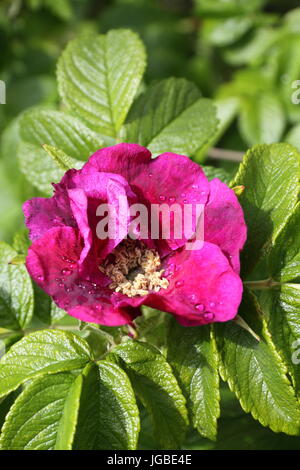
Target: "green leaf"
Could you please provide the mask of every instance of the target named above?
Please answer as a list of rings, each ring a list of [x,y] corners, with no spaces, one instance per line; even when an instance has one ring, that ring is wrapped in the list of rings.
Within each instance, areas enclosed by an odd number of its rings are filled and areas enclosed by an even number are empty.
[[[214,46],[218,47],[222,47],[230,45],[238,40],[253,26],[253,22],[254,18],[245,16],[238,16],[234,17],[231,17],[227,19],[211,18],[206,19],[203,23],[202,31],[202,36],[203,40]]]
[[[35,145],[29,144],[21,141],[18,148],[18,158],[21,172],[25,175],[27,180],[31,182],[35,187],[48,196],[52,195],[53,189],[50,183],[60,181],[64,174],[63,170],[59,168],[49,155],[41,148],[39,148]]]
[[[23,336],[23,332],[15,332],[8,330],[2,330],[7,332],[0,335],[0,358],[10,349],[12,345],[19,341]]]
[[[30,323],[33,312],[33,290],[30,277],[24,265],[16,265],[8,264],[17,256],[17,252],[4,242],[0,242],[0,326],[9,329],[20,329],[24,328]]]
[[[244,411],[248,412],[264,426],[268,426],[275,432],[284,432],[291,435],[300,435],[300,406],[293,389],[287,377],[287,371],[272,342],[264,320],[260,319],[253,298],[246,294],[240,312],[250,326],[261,338],[259,342],[246,331],[239,326],[231,322],[216,327],[218,347],[222,363],[221,374],[224,380],[228,381],[230,387],[235,393],[239,400]]]
[[[256,293],[258,300],[260,309],[264,314],[268,322],[268,326],[277,350],[281,355],[283,360],[287,366],[290,376],[291,376],[299,398],[300,396],[300,339],[300,285],[284,284],[279,288],[260,291]]]
[[[171,320],[170,315],[155,309],[146,306],[142,306],[142,315],[136,318],[134,322],[137,327],[137,333],[139,338],[144,340],[155,346],[160,349],[165,348],[169,321]]]
[[[268,260],[269,264],[269,274],[272,279],[276,281],[280,281],[282,283],[300,283],[300,234],[299,230],[300,224],[300,204],[298,203],[295,209],[283,230],[282,230],[270,252]]]
[[[33,381],[16,400],[7,416],[2,432],[0,442],[0,448],[4,450],[71,450],[72,438],[75,432],[77,413],[79,405],[79,396],[81,389],[77,386],[76,375],[68,372],[44,376]]]
[[[239,121],[240,131],[245,140],[250,146],[260,143],[269,144],[280,141],[286,125],[286,120],[283,106],[279,97],[273,92],[265,91],[253,98],[252,96],[246,97],[242,100],[241,112]]]
[[[285,102],[286,110],[291,121],[297,124],[300,119],[300,111],[299,106],[293,102],[294,93],[295,91],[297,99],[299,96],[299,88],[294,89],[294,82],[299,79],[300,69],[300,59],[299,55],[300,39],[300,34],[287,34],[280,42],[279,57],[277,62],[279,90]]]
[[[175,320],[172,323],[168,340],[168,349],[167,358],[174,371],[174,373],[183,392],[187,400],[187,404],[193,426],[195,427],[202,436],[215,440],[217,432],[217,422],[220,412],[219,399],[220,401],[218,367],[218,357],[215,343],[212,337],[210,326],[205,326],[189,328],[180,326]]]
[[[51,184],[53,182],[59,182],[64,175],[65,171],[57,166],[57,165],[49,155],[41,148],[29,143],[21,142],[18,148],[18,157],[21,171],[33,185],[46,195],[50,196],[53,191]],[[83,162],[73,159],[72,160],[72,167],[78,169],[82,168]]]
[[[17,232],[16,232],[13,238],[13,249],[20,254],[27,254],[28,248],[30,244],[30,242],[28,236],[28,231],[27,229],[23,229]]]
[[[116,137],[125,119],[140,84],[145,67],[145,55],[144,46],[136,34],[128,30],[112,30],[105,35],[95,36],[91,34],[82,36],[70,42],[63,53],[58,63],[57,74],[60,95],[64,103],[90,126],[97,131],[109,136]]]
[[[286,14],[283,19],[285,27],[291,32],[294,33],[300,33],[300,8],[296,8],[286,13]]]
[[[51,195],[52,190],[51,183],[59,181],[67,169],[72,168],[78,169],[82,167],[84,161],[95,151],[104,144],[101,136],[84,125],[80,120],[75,117],[62,112],[46,109],[37,108],[28,111],[20,118],[20,135],[23,140],[19,143],[18,150],[18,157],[21,171],[32,184],[47,195]],[[46,154],[41,147],[43,145],[48,155]]]
[[[8,353],[3,356],[0,362],[0,397],[5,395],[16,388],[27,380],[46,374],[83,368],[90,359],[91,355],[90,349],[85,341],[75,334],[58,330],[42,330],[30,334],[10,348]]]
[[[267,54],[275,43],[280,39],[281,31],[276,29],[262,27],[255,30],[248,41],[240,43],[238,43],[232,47],[225,50],[224,53],[224,59],[231,65],[236,66],[240,66],[248,64],[253,65],[260,64],[265,58]]]
[[[26,255],[21,254],[17,254],[9,263],[11,265],[24,265],[26,260]]]
[[[65,171],[67,171],[72,168],[72,160],[66,153],[59,149],[55,147],[45,144],[44,143],[43,148],[50,156],[51,156],[53,160],[57,165],[60,168]]]
[[[246,2],[243,0],[214,0],[213,2],[210,0],[196,0],[196,10],[203,15],[234,15],[244,13],[250,13],[255,11],[262,7],[266,2],[266,0],[247,0]]]
[[[282,433],[274,433],[268,428],[263,427],[260,423],[253,419],[252,416],[243,412],[238,401],[233,393],[224,385],[221,390],[221,416],[218,422],[218,437],[216,442],[209,442],[203,439],[199,439],[199,435],[194,432],[190,434],[189,440],[184,443],[184,449],[199,450],[267,450],[283,450],[300,449],[299,437],[295,436],[289,436]]]
[[[59,321],[66,315],[66,311],[61,309],[52,301],[51,297],[47,294],[34,283],[34,318],[36,318],[43,322],[47,326],[55,324]]]
[[[0,430],[1,430],[4,423],[6,417],[9,411],[15,400],[18,395],[18,394],[17,390],[16,392],[13,392],[6,397],[1,399],[0,400]],[[1,436],[1,432],[0,434]]]
[[[63,20],[68,21],[72,18],[73,14],[72,2],[69,0],[61,0],[58,2],[54,2],[50,0],[44,0],[45,5],[49,8],[49,10],[53,12],[53,14],[57,16]]]
[[[287,135],[284,140],[288,143],[295,147],[300,153],[300,124],[298,124],[292,128]]]
[[[40,147],[45,144],[59,149],[72,158],[85,161],[93,152],[97,150],[103,145],[103,141],[100,135],[91,130],[83,124],[81,120],[65,113],[49,109],[44,109],[36,108],[28,111],[24,113],[20,121],[20,134],[23,141]]]
[[[300,309],[300,257],[299,253],[300,239],[299,235],[300,215],[300,204],[298,203],[287,223],[277,238],[271,250],[265,260],[267,274],[269,281],[269,289],[258,290],[255,292],[260,309],[268,321],[268,325],[274,342],[284,361],[287,366],[298,394],[300,397],[300,362],[297,355],[300,344],[299,340],[300,336],[300,317],[299,313]]]
[[[218,121],[218,125],[217,132],[213,134],[204,147],[201,148],[197,153],[194,158],[198,163],[204,160],[207,154],[208,150],[212,147],[219,141],[231,124],[235,118],[239,110],[240,104],[239,99],[235,97],[227,97],[223,99],[222,98],[214,100],[214,104],[216,108],[217,117]]]
[[[79,450],[105,450],[112,449],[117,450],[136,449],[139,430],[139,414],[134,395],[130,382],[123,370],[115,364],[104,361],[98,362],[100,363],[88,365],[83,372],[83,382],[78,419],[78,423],[74,443],[74,449]]]
[[[245,185],[245,190],[239,199],[244,211],[246,223],[248,228],[248,238],[242,254],[242,267],[245,273],[250,271],[259,260],[262,249],[275,240],[280,231],[285,225],[297,202],[299,189],[300,157],[297,151],[288,144],[275,144],[271,145],[259,145],[248,151],[231,186]]]
[[[215,178],[219,178],[223,183],[229,184],[231,179],[230,174],[224,169],[206,165],[205,164],[202,168],[205,174],[209,180],[211,180]]]
[[[212,101],[202,98],[198,88],[193,84],[183,79],[170,78],[150,85],[146,92],[140,95],[132,106],[125,125],[123,140],[138,143],[150,149],[154,155],[166,152],[173,152],[191,156],[201,149],[214,134],[217,129],[216,111]]]
[[[185,405],[186,401],[180,389],[170,366],[160,352],[148,344],[135,341],[128,341],[113,350],[113,354],[121,359],[120,365],[125,369],[131,381],[135,392],[151,417],[156,438],[162,448],[167,449],[179,448],[185,435],[188,419]]]

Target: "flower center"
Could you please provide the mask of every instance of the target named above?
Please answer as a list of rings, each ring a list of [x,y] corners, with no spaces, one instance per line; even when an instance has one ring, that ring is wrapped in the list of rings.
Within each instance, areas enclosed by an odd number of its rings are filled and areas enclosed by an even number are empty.
[[[158,292],[161,288],[166,289],[169,284],[168,280],[162,277],[164,269],[160,270],[161,262],[159,255],[155,250],[147,248],[145,244],[141,242],[132,240],[124,240],[115,249],[102,265],[99,266],[100,271],[109,277],[113,281],[108,287],[116,292],[121,292],[129,297],[142,296],[146,295],[151,291]]]

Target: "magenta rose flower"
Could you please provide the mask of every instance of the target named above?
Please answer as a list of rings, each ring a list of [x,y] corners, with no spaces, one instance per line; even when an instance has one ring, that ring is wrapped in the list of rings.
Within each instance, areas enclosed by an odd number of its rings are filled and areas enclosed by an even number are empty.
[[[182,325],[191,326],[230,320],[236,316],[242,294],[242,284],[239,274],[239,255],[246,238],[246,227],[242,210],[234,192],[217,178],[209,182],[201,168],[185,156],[169,153],[165,153],[152,160],[150,150],[135,144],[121,144],[102,149],[93,154],[81,170],[68,170],[59,184],[54,184],[55,192],[52,198],[34,198],[26,202],[23,208],[32,243],[29,249],[26,265],[31,277],[51,297],[58,306],[80,320],[112,326],[130,323],[140,312],[140,306],[145,305],[173,314]],[[120,210],[115,221],[118,236],[101,239],[96,232],[100,218],[96,212],[100,204],[108,204],[117,209],[121,195],[126,215],[131,204],[142,204],[147,207],[156,204],[178,204],[181,208],[188,204],[204,205],[204,240],[200,249],[186,249],[196,229],[195,216],[189,233],[184,232],[181,238],[175,237],[172,230],[167,238],[152,239],[150,235],[142,237],[137,230],[136,240],[125,236],[131,220],[125,223]],[[160,217],[159,224],[165,223]]]

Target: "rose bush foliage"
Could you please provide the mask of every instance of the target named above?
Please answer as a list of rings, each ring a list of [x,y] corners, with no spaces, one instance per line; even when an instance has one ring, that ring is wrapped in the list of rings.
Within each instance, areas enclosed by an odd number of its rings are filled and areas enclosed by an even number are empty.
[[[240,270],[239,255],[246,239],[246,228],[241,207],[233,190],[216,178],[209,182],[200,166],[183,156],[165,152],[153,160],[147,149],[135,144],[120,144],[115,146],[102,149],[93,154],[81,170],[69,170],[64,176],[60,183],[54,185],[55,193],[51,199],[35,198],[24,203],[24,210],[32,244],[29,249],[26,266],[35,282],[50,295],[60,308],[83,321],[115,326],[130,323],[139,313],[138,307],[144,305],[174,314],[180,323],[187,326],[205,324],[214,321],[227,321],[235,316],[242,297],[242,284],[238,275]],[[204,204],[204,243],[201,249],[186,250],[184,232],[181,239],[174,238],[153,240],[149,238],[142,241],[150,248],[155,248],[160,257],[163,275],[168,281],[168,286],[156,292],[152,289],[145,295],[128,296],[110,289],[111,279],[98,268],[123,239],[112,239],[100,240],[96,233],[97,222],[96,209],[100,203],[110,203],[118,211],[118,199],[121,195],[126,197],[127,205],[141,203],[150,208],[151,204],[180,204],[183,210],[185,204]]]
[[[209,148],[218,141],[239,107],[227,98],[213,102],[202,97],[196,86],[186,80],[173,78],[159,81],[149,86],[140,86],[145,65],[145,48],[135,33],[121,30],[98,36],[89,33],[72,41],[63,53],[58,65],[59,92],[62,104],[58,110],[37,107],[26,111],[7,132],[6,148],[14,155],[17,151],[21,171],[32,185],[24,210],[31,240],[22,232],[17,233],[11,246],[1,242],[0,288],[0,449],[80,449],[193,448],[224,447],[223,436],[245,429],[247,448],[269,439],[281,446],[297,447],[300,431],[299,352],[297,348],[300,331],[299,308],[299,193],[300,157],[298,151],[288,144],[259,145],[248,151],[235,176],[217,167],[200,166]],[[121,194],[128,203],[202,203],[205,207],[205,236],[202,250],[187,250],[188,237],[152,240],[148,236],[135,242],[157,266],[155,291],[140,295],[126,295],[108,274],[112,256],[126,240],[100,240],[94,235],[99,218],[95,214],[100,201],[115,204]],[[249,417],[241,415],[241,411],[220,414],[220,376],[227,383]]]

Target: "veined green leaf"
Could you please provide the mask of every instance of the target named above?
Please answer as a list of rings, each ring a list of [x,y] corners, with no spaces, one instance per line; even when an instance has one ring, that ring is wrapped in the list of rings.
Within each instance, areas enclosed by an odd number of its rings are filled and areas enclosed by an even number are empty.
[[[144,46],[136,34],[128,30],[113,30],[104,35],[97,36],[91,35],[84,35],[70,42],[63,53],[58,63],[57,74],[60,95],[64,103],[89,125],[92,129],[109,136],[116,137],[124,121],[139,86],[145,67],[145,55]]]
[[[28,248],[30,244],[30,241],[28,237],[28,230],[24,228],[25,229],[20,230],[14,234],[13,241],[13,245],[12,243],[13,248],[17,253],[22,254],[27,254]]]
[[[75,375],[69,372],[43,376],[33,381],[16,400],[6,418],[3,428],[0,441],[0,449],[5,450],[52,450],[56,449],[66,450],[70,450],[72,446],[72,439],[75,431],[77,415],[79,404],[79,397],[81,389]]]
[[[280,281],[282,283],[300,283],[300,233],[299,229],[300,225],[300,204],[298,203],[286,225],[277,238],[268,258],[269,262],[269,274],[272,279],[276,281]]]
[[[230,174],[226,172],[223,168],[219,168],[211,166],[204,165],[202,168],[205,174],[209,180],[211,180],[215,178],[219,178],[223,183],[229,184],[231,179]]]
[[[82,123],[80,119],[62,112],[49,109],[35,108],[24,113],[20,121],[20,134],[23,141],[40,147],[45,144],[52,147],[56,147],[72,158],[85,161],[92,153],[102,147],[103,141],[100,135],[90,129]]]
[[[0,326],[4,328],[17,329],[25,328],[29,323],[32,317],[33,309],[33,290],[30,277],[24,265],[18,264],[19,265],[8,264],[18,255],[16,251],[12,249],[9,245],[0,241]]]
[[[0,437],[1,435],[1,430],[3,426],[6,417],[10,409],[18,395],[18,391],[16,391],[1,399],[0,400]]]
[[[140,95],[132,106],[126,121],[123,140],[138,143],[150,149],[154,155],[166,152],[173,152],[191,156],[201,149],[214,134],[217,130],[216,110],[211,100],[202,98],[198,88],[193,84],[183,79],[170,78],[150,85],[146,92]]]
[[[152,420],[153,425],[156,438],[162,448],[170,449],[179,448],[184,437],[188,422],[187,411],[185,405],[186,401],[180,389],[170,366],[160,352],[153,347],[145,343],[134,341],[127,341],[127,342],[115,348],[112,354],[121,359],[120,364],[126,371],[131,381],[135,392],[147,410]]]
[[[287,377],[287,370],[273,344],[264,320],[260,319],[252,297],[246,294],[240,312],[253,330],[260,336],[262,340],[258,341],[246,331],[239,326],[231,322],[216,327],[218,347],[222,362],[221,373],[224,380],[228,381],[230,388],[234,391],[240,402],[243,409],[248,412],[263,425],[269,427],[275,432],[284,432],[291,435],[300,435],[300,404]]]
[[[279,233],[285,225],[297,202],[299,190],[300,156],[296,149],[287,144],[273,144],[271,145],[258,145],[248,151],[231,186],[244,185],[245,189],[239,200],[243,208],[248,229],[248,238],[242,254],[242,269],[247,274],[259,260],[263,248],[275,240]]]
[[[256,292],[260,308],[267,320],[270,332],[275,345],[287,367],[296,389],[298,395],[300,398],[300,305],[300,285],[286,284],[282,284],[281,286],[273,289],[269,289]]]
[[[43,148],[40,148],[35,145],[23,142],[20,142],[18,149],[18,157],[21,171],[32,184],[46,195],[50,196],[52,194],[53,190],[51,183],[55,183],[60,181],[66,171],[60,168],[59,168],[52,158],[45,152]],[[83,162],[78,160],[72,159],[72,167],[78,169],[82,168]]]
[[[113,449],[117,450],[136,449],[139,430],[139,414],[133,391],[129,380],[123,370],[115,364],[105,361],[101,361],[96,364],[88,365],[83,372],[83,380],[78,419],[78,423],[74,441],[74,449],[87,450],[104,450]]]
[[[168,341],[168,349],[167,358],[173,369],[179,384],[187,400],[187,405],[190,413],[192,425],[198,430],[201,435],[210,439],[215,439],[217,431],[217,422],[220,412],[219,399],[220,401],[218,367],[218,357],[215,343],[212,337],[210,326],[205,326],[189,328],[180,326],[174,319],[171,326]]]
[[[66,153],[59,149],[55,147],[45,144],[44,143],[43,148],[50,156],[51,156],[53,160],[57,165],[60,168],[65,171],[67,171],[72,168],[72,160]]]
[[[12,346],[8,353],[3,356],[0,362],[0,397],[5,395],[16,388],[27,380],[46,374],[83,368],[91,358],[91,352],[86,342],[78,336],[70,332],[55,330],[42,330],[30,334]]]

